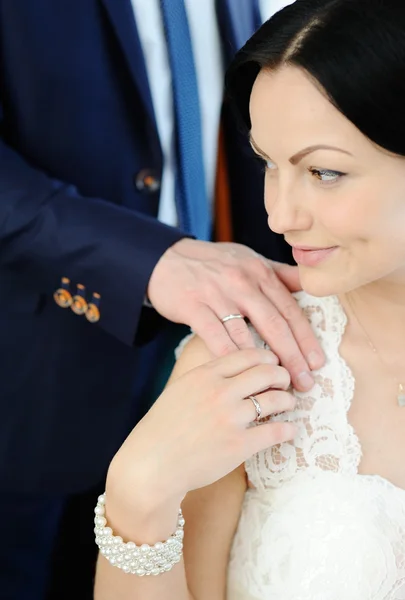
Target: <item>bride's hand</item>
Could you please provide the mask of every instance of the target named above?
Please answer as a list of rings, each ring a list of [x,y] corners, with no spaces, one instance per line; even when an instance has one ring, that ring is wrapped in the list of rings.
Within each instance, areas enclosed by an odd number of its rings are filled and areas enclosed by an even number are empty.
[[[138,424],[124,443],[111,464],[107,484],[107,498],[110,488],[115,498],[119,498],[128,507],[139,506],[142,498],[147,502],[179,504],[187,492],[210,484],[226,475],[255,453],[267,447],[293,438],[296,433],[296,427],[289,423],[268,421],[255,427],[249,427],[256,417],[254,403],[246,397],[254,395],[260,403],[263,417],[293,409],[296,399],[286,391],[290,384],[290,377],[286,369],[277,365],[277,359],[269,350],[247,349],[233,353],[193,369],[169,385],[148,413]]]

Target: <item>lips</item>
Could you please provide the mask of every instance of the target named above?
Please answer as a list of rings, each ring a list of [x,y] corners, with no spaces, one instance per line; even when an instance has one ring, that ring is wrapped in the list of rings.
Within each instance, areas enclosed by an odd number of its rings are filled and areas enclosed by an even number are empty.
[[[318,248],[304,247],[293,246],[293,251],[292,251],[294,259],[299,265],[308,266],[315,266],[321,263],[331,256],[339,247]]]

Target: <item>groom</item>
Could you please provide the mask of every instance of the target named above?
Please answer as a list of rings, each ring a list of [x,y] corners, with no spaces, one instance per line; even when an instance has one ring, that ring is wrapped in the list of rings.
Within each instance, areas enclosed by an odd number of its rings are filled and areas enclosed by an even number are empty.
[[[306,372],[311,386],[309,356],[318,347],[273,270],[243,247],[230,247],[194,241],[189,236],[210,239],[213,212],[226,217],[220,228],[232,226],[235,239],[269,257],[288,262],[291,257],[283,241],[268,233],[262,199],[262,177],[241,140],[225,101],[221,126],[228,173],[215,165],[221,99],[222,72],[215,72],[251,34],[259,22],[256,0],[231,0],[195,2],[138,0],[72,0],[63,3],[52,0],[0,0],[1,83],[0,90],[0,509],[4,542],[0,551],[0,594],[3,600],[43,599],[50,554],[66,498],[83,492],[102,481],[110,459],[145,408],[148,393],[170,337],[158,312],[169,320],[185,322],[199,332],[216,355],[252,343],[242,318],[221,323],[222,318],[238,312],[255,320],[296,378]],[[172,123],[177,135],[174,145],[167,108],[181,106],[181,93],[164,104],[169,89],[189,95],[189,105],[196,108],[201,93],[203,110],[188,115],[188,123],[177,112]],[[298,284],[287,267],[277,272],[291,288]],[[176,68],[176,60],[190,59],[196,51],[197,78],[188,62]],[[167,78],[163,50],[172,70],[172,84],[162,93]],[[213,78],[207,89],[201,84],[208,72]],[[183,162],[198,148],[191,164]],[[183,17],[186,8],[191,34]],[[215,171],[220,185],[215,195]],[[152,35],[160,31],[160,44]],[[210,104],[216,93],[220,103]]]

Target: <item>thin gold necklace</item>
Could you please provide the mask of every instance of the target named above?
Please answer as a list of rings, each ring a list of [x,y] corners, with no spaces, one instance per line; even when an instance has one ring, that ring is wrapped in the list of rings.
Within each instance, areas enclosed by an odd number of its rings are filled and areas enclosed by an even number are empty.
[[[365,328],[361,322],[358,316],[354,307],[353,302],[349,295],[346,296],[353,314],[358,324],[361,329],[366,340],[369,346],[373,352],[377,357],[383,367],[386,371],[393,379],[397,387],[397,397],[396,395],[397,402],[400,407],[405,407],[405,384],[398,381],[381,356],[371,339]]]

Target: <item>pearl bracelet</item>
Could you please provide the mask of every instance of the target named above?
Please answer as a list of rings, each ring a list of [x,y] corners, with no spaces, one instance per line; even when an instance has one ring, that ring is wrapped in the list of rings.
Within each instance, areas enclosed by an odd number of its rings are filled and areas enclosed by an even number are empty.
[[[185,521],[181,509],[178,514],[177,529],[165,542],[157,542],[152,546],[145,544],[138,546],[132,542],[125,543],[121,537],[113,535],[112,529],[106,525],[105,510],[105,493],[99,497],[95,511],[95,540],[100,552],[112,565],[121,569],[125,572],[141,576],[158,575],[170,571],[181,559],[182,553]]]

